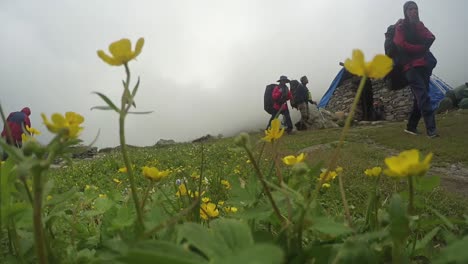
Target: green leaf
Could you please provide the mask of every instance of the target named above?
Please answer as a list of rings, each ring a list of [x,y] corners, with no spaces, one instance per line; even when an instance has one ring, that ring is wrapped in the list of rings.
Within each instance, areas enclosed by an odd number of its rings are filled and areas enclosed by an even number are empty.
[[[212,231],[224,242],[224,244],[234,252],[240,250],[253,244],[254,242],[249,226],[245,223],[237,220],[231,219],[218,219],[211,222]]]
[[[388,209],[390,218],[390,234],[393,240],[402,242],[405,241],[409,234],[410,229],[409,228],[409,221],[408,217],[406,213],[406,207],[403,203],[402,198],[397,194],[392,196]]]
[[[440,257],[436,259],[435,264],[456,263],[468,263],[468,236],[465,236],[463,239],[455,241],[456,242],[451,243],[444,248],[441,252],[441,253]]]
[[[109,107],[110,107],[115,111],[118,113],[120,113],[119,107],[118,109],[117,107],[108,97],[103,94],[99,92],[92,92],[96,94],[107,103]]]
[[[318,217],[316,218],[311,219],[312,223],[312,227],[311,225],[312,230],[319,231],[317,232],[335,237],[345,235],[353,232],[354,231],[343,223],[339,223],[327,217]]]
[[[120,207],[117,212],[117,216],[112,220],[111,225],[111,230],[121,230],[132,225],[135,219],[135,217],[131,210],[127,207]]]
[[[428,177],[415,178],[417,179],[415,182],[415,189],[418,191],[425,192],[429,192],[440,185],[440,177],[436,176],[429,177],[427,176]]]
[[[257,244],[244,249],[236,254],[225,257],[225,258],[214,260],[210,263],[240,264],[238,263],[261,264],[278,264],[283,263],[284,254],[282,250],[278,247],[273,245],[265,244]]]
[[[94,109],[99,110],[116,110],[109,106],[93,106],[95,107],[91,107],[90,110],[96,110]]]
[[[122,262],[131,264],[135,263],[142,264],[166,263],[177,264],[199,264],[208,263],[208,261],[199,255],[194,253],[183,247],[178,245],[173,244],[169,242],[161,241],[149,241],[151,242],[146,242],[137,249],[132,249],[123,257],[121,259]]]
[[[449,229],[454,230],[455,228],[455,226],[451,223],[449,219],[443,215],[435,209],[434,208],[430,208],[431,211],[443,221],[443,222]]]
[[[141,115],[145,114],[149,114],[155,112],[153,111],[142,111],[140,112],[130,111],[126,113],[131,114],[143,114]]]
[[[210,259],[221,257],[225,256],[229,249],[226,244],[213,234],[213,231],[205,228],[198,224],[188,222],[181,225],[178,229],[178,242],[186,242],[192,246],[196,248],[204,254]]]
[[[415,248],[415,250],[421,250],[425,248],[429,242],[431,242],[434,237],[436,236],[440,229],[440,227],[435,227],[435,228],[425,235],[421,240],[417,241]]]

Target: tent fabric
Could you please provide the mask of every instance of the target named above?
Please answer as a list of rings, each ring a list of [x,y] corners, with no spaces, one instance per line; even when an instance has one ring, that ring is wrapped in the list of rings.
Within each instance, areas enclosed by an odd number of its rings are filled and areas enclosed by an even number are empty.
[[[338,73],[332,82],[329,88],[320,101],[318,105],[319,108],[325,108],[327,105],[333,94],[335,90],[338,86],[344,73],[344,68],[342,68]]]
[[[429,90],[429,95],[431,99],[431,103],[433,110],[437,109],[440,102],[445,96],[445,94],[448,90],[452,90],[452,88],[438,77],[433,74],[430,79]],[[342,68],[332,82],[329,88],[324,95],[320,101],[318,107],[321,108],[325,108],[330,100],[334,92],[338,86],[344,73],[344,68]]]

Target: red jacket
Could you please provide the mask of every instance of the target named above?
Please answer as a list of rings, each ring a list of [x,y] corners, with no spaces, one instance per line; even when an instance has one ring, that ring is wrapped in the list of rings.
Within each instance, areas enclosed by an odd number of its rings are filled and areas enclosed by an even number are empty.
[[[275,110],[279,110],[282,104],[282,110],[288,110],[288,106],[286,102],[292,98],[292,95],[287,86],[284,86],[282,89],[278,84],[273,90],[272,95],[273,101],[274,99],[274,104],[273,106]],[[283,92],[287,92],[287,93],[286,97],[283,97]]]
[[[403,50],[406,56],[404,60],[404,72],[412,67],[426,66],[427,60],[426,62],[425,56],[436,37],[426,28],[422,22],[418,22],[415,26],[415,30],[414,32],[415,36],[411,36],[409,32],[405,32],[405,28],[413,25],[406,24],[410,22],[403,20],[398,21],[396,25],[394,38],[393,41],[399,48]]]
[[[22,137],[20,136],[24,133],[28,133],[23,131],[23,127],[27,127],[25,126],[31,127],[31,125],[29,117],[30,113],[31,113],[29,108],[25,107],[26,108],[23,108],[21,112],[14,112],[10,113],[6,121],[8,122],[6,122],[10,129],[12,135],[13,141],[21,143],[22,141]],[[9,141],[6,126],[5,126],[1,134],[2,137]]]

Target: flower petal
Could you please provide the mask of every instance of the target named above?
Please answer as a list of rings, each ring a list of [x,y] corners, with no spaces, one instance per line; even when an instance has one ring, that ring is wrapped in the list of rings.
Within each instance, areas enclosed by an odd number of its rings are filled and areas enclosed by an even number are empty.
[[[121,39],[121,40],[114,42],[109,45],[109,50],[111,54],[114,58],[122,63],[128,62],[132,56],[133,55],[131,49],[131,43],[129,39]]]
[[[365,74],[365,68],[364,55],[361,50],[357,49],[355,49],[354,51],[353,49],[352,59],[346,59],[345,63],[344,64],[345,69],[349,71],[351,73],[358,76],[364,76]]]
[[[366,68],[367,76],[371,78],[383,78],[391,71],[393,66],[393,62],[392,59],[385,55],[379,54],[380,55],[376,55]]]
[[[139,38],[136,44],[135,51],[133,55],[135,57],[136,57],[141,53],[143,45],[144,45],[144,38]]]
[[[119,66],[123,64],[124,63],[120,62],[113,58],[107,55],[104,51],[100,50],[98,51],[97,52],[98,56],[105,62],[110,65],[115,66]]]

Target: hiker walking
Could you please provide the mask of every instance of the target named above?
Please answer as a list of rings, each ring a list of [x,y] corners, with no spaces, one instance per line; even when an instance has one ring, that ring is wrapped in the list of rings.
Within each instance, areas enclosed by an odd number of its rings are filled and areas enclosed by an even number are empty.
[[[23,130],[26,126],[31,127],[29,116],[30,116],[31,112],[29,107],[24,107],[21,111],[15,112],[10,113],[6,120],[6,123],[1,134],[1,137],[4,138],[7,144],[20,148],[22,145],[22,134],[28,132]],[[7,159],[7,155],[4,151],[3,160]],[[7,125],[11,133],[11,138],[7,130]]]
[[[279,84],[273,89],[272,94],[272,98],[274,103],[273,106],[274,110],[271,115],[269,122],[268,127],[270,126],[271,122],[276,116],[279,111],[284,116],[287,128],[286,127],[286,131],[289,135],[292,131],[293,127],[288,107],[287,102],[292,96],[290,91],[286,84],[291,82],[286,76],[280,76],[280,79],[278,80]]]
[[[413,135],[418,135],[417,127],[420,119],[423,117],[429,139],[439,136],[436,129],[435,114],[431,106],[429,94],[429,83],[432,70],[435,66],[437,61],[429,49],[436,38],[425,26],[419,19],[418,7],[416,3],[412,1],[408,1],[403,6],[405,18],[398,21],[395,28],[394,43],[398,47],[400,60],[403,66],[403,71],[414,96],[413,106],[408,120],[407,127],[404,131]]]
[[[307,86],[308,82],[308,78],[306,76],[302,76],[300,79],[300,84],[297,86],[296,91],[294,94],[294,100],[298,110],[300,111],[301,117],[300,121],[298,121],[295,125],[298,131],[299,130],[306,130],[308,125],[312,125],[311,124],[309,120],[310,116],[309,111],[309,107],[308,103],[314,104],[313,100],[312,102],[309,90]]]

